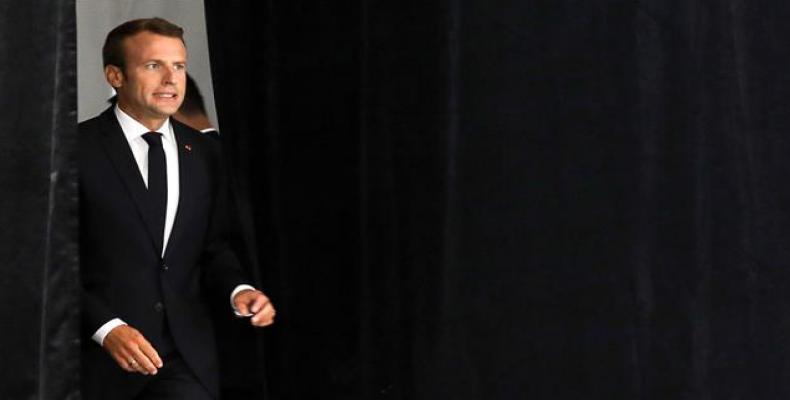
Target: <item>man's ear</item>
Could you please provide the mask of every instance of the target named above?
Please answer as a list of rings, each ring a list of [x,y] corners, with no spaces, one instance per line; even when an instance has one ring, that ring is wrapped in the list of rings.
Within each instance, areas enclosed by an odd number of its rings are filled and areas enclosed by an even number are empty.
[[[112,65],[107,65],[104,69],[105,76],[107,81],[112,87],[117,89],[121,87],[123,82],[123,71],[118,66]]]

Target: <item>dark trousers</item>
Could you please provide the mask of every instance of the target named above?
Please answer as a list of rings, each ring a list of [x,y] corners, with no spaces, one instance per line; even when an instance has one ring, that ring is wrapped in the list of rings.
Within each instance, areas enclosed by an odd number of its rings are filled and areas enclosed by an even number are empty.
[[[188,367],[181,358],[176,356],[170,359],[164,359],[164,365],[142,391],[134,400],[215,400]]]

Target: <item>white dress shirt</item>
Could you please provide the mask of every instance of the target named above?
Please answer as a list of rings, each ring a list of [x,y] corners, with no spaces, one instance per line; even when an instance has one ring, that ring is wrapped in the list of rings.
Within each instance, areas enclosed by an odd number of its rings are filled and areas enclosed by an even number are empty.
[[[162,256],[164,256],[175,218],[179,201],[179,184],[178,147],[169,118],[155,132],[162,134],[162,141],[166,161],[167,177],[167,202],[162,252]],[[149,146],[142,136],[151,131],[139,122],[124,112],[116,104],[114,111],[132,152],[146,187],[148,183],[148,150]],[[115,318],[102,325],[91,338],[98,343],[103,344],[104,339],[109,332],[116,327],[127,324],[119,318]],[[241,316],[235,308],[232,300],[238,292],[247,289],[255,289],[249,285],[238,285],[231,294],[231,306],[236,314]]]
[[[169,119],[167,119],[160,128],[154,131],[161,134],[166,163],[167,181],[167,202],[162,251],[162,256],[164,256],[170,234],[171,233],[179,202],[179,179],[178,156],[178,145]],[[149,146],[142,136],[151,131],[139,122],[124,112],[116,105],[115,114],[120,124],[134,157],[146,187],[148,186],[148,150]]]

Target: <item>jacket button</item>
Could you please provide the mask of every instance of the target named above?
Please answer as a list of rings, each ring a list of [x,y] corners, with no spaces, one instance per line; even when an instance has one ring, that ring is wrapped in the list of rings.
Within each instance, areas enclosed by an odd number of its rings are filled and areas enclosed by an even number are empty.
[[[164,305],[161,303],[163,302],[157,302],[154,306],[154,310],[157,312],[162,312],[164,309]]]
[[[169,268],[166,264],[162,264],[161,267],[161,268],[163,271],[167,271]]]

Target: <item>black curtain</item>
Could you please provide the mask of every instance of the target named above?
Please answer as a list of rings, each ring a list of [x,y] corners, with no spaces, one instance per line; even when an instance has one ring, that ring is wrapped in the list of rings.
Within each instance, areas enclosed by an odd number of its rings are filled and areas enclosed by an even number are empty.
[[[278,323],[266,334],[265,359],[270,398],[647,399],[775,399],[790,396],[790,240],[790,155],[789,5],[780,1],[551,1],[249,2],[206,1],[215,85],[224,143],[243,173],[241,182],[250,195],[261,282],[278,306]]]
[[[76,38],[74,0],[23,2],[0,1],[0,156],[0,319],[0,355],[0,399],[79,399],[79,347],[76,164],[73,157],[76,133]]]
[[[789,245],[790,225],[788,177],[790,81],[786,77],[789,5],[779,1],[620,1],[470,2],[237,2],[206,0],[211,50],[223,142],[235,168],[241,252],[260,286],[277,302],[278,323],[270,329],[255,333],[239,324],[223,334],[236,339],[223,351],[226,364],[247,367],[245,374],[225,375],[225,393],[280,399],[318,398],[603,399],[775,399],[790,396]],[[23,5],[0,4],[0,85],[2,92],[0,179],[3,356],[0,372],[0,398],[75,398],[78,378],[75,181],[72,157],[75,127],[74,2],[39,1]]]
[[[206,0],[213,68],[224,145],[235,168],[240,250],[257,283],[278,305],[278,323],[271,329],[254,333],[238,321],[225,331],[224,384],[228,398],[369,398],[549,399],[775,399],[790,396],[790,295],[790,225],[788,177],[790,81],[787,77],[790,5],[777,1],[608,1],[478,2],[451,0],[436,2],[237,2]],[[0,247],[3,360],[0,367],[0,398],[78,398],[77,278],[75,173],[71,157],[76,129],[74,1],[40,1],[21,4],[0,3],[1,58]]]

